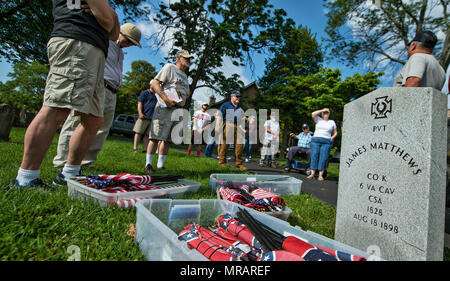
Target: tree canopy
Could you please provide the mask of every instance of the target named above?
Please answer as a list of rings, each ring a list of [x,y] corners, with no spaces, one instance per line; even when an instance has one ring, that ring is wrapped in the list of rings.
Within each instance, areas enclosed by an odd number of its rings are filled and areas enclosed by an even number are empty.
[[[29,61],[37,61],[44,64],[48,64],[46,46],[53,27],[52,4],[52,0],[0,0],[0,55],[10,62]],[[140,6],[141,0],[111,0],[110,3],[113,8],[122,10],[125,16],[124,20],[141,16],[148,12],[145,7]]]
[[[19,109],[25,108],[30,112],[36,113],[41,108],[43,99],[47,76],[50,68],[47,65],[36,62],[29,63],[23,62],[22,63],[18,63],[13,66],[13,72],[9,73],[10,80],[5,83],[0,82],[0,102],[9,104]]]
[[[247,64],[252,65],[252,53],[257,52],[262,52],[277,44],[280,40],[280,31],[285,23],[286,11],[274,9],[268,0],[235,0],[231,1],[221,0],[181,0],[168,4],[160,3],[154,14],[153,20],[160,25],[159,32],[155,33],[152,38],[158,47],[171,46],[168,59],[173,59],[177,51],[184,48],[195,55],[195,60],[190,72],[191,83],[190,88],[191,94],[185,106],[190,107],[192,96],[197,89],[204,87],[212,89],[218,93],[224,95],[234,89],[238,89],[244,86],[237,74],[227,77],[220,69],[224,63],[224,58],[231,58],[233,64],[237,66]]]
[[[137,115],[137,103],[140,93],[145,90],[149,88],[149,84],[150,80],[157,74],[154,66],[150,63],[146,61],[142,60],[132,61],[131,70],[124,75],[123,79],[123,83],[117,94],[116,114],[128,114]]]
[[[440,60],[440,63],[446,70],[450,62],[450,26],[448,10],[449,0],[414,0],[408,1],[392,0],[324,0],[324,5],[328,10],[326,31],[329,37],[327,40],[331,49],[331,56],[339,58],[344,62],[350,65],[363,63],[373,70],[377,69],[382,70],[392,67],[402,66],[407,60],[407,45],[418,31],[425,30],[433,31],[438,36],[443,36],[444,40],[439,41],[434,53]]]

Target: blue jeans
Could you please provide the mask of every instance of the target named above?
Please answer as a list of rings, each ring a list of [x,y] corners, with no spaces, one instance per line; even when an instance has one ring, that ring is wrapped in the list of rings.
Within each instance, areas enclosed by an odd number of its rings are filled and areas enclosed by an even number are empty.
[[[249,140],[250,139],[245,139],[244,144],[244,152],[246,152],[246,158],[249,159],[251,153],[252,145]],[[246,149],[247,147],[248,144],[248,149]]]
[[[205,156],[208,157],[212,157],[213,152],[216,145],[215,143],[211,143],[213,144],[208,144],[206,147],[205,152]]]
[[[328,159],[332,145],[332,140],[327,138],[315,137],[313,137],[311,141],[311,161],[310,166],[311,170],[314,170],[325,171]]]

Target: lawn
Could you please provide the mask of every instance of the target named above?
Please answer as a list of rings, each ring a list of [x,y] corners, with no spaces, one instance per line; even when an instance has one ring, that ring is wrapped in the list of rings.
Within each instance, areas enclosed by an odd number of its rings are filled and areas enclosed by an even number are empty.
[[[54,192],[42,192],[34,190],[12,190],[7,192],[2,189],[16,176],[23,152],[23,140],[25,128],[13,128],[10,142],[0,142],[0,261],[21,260],[68,260],[74,252],[67,252],[71,246],[77,246],[82,261],[98,261],[102,260],[123,261],[145,260],[129,232],[130,228],[136,221],[135,209],[121,209],[117,207],[101,207],[93,202],[70,199],[67,195],[67,189],[61,188]],[[296,196],[282,196],[293,211],[288,220],[290,224],[299,226],[304,230],[309,230],[331,238],[334,236],[336,208],[320,201],[312,195],[303,194]],[[94,167],[84,169],[83,174],[118,174],[123,173],[142,174],[145,161],[145,153],[133,153],[131,140],[114,136],[107,140]],[[210,173],[240,173],[232,166],[223,169],[217,165],[217,160],[204,158],[187,158],[183,152],[171,150],[167,159],[165,174],[182,175],[188,179],[200,182],[202,185],[197,194],[184,196],[185,199],[215,199],[216,195],[208,186]],[[41,167],[41,177],[46,183],[50,183],[59,171],[52,167],[52,159],[56,153],[56,136]],[[450,253],[446,248],[446,259],[449,260]]]
[[[7,192],[3,190],[16,175],[20,164],[23,151],[24,128],[13,128],[9,142],[0,142],[0,260],[6,261],[15,260],[66,260],[72,255],[68,250],[72,244],[80,249],[81,260],[90,261],[109,260],[118,261],[145,260],[132,236],[128,234],[131,225],[136,224],[135,209],[121,209],[117,207],[100,207],[93,202],[70,199],[67,195],[67,189],[61,188],[52,193],[33,190],[12,190]],[[145,161],[145,153],[133,153],[131,140],[114,136],[107,140],[94,167],[83,169],[83,174],[118,174],[123,173],[142,174]],[[286,203],[293,211],[289,219],[290,223],[332,238],[334,233],[336,207],[327,205],[310,195],[302,194],[298,196],[285,196]],[[216,198],[216,194],[208,188],[209,176],[213,173],[240,173],[232,166],[224,168],[218,166],[216,160],[204,158],[186,158],[183,152],[171,150],[167,159],[165,174],[182,175],[188,179],[200,182],[202,185],[197,194],[184,196],[185,199]],[[59,171],[52,167],[52,160],[56,153],[56,135],[41,168],[41,177],[46,183],[50,183]]]

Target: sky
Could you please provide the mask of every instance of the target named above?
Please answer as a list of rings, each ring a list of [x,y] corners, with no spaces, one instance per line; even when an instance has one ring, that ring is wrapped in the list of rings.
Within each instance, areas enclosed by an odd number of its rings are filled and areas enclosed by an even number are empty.
[[[324,45],[323,38],[327,37],[325,32],[326,22],[325,9],[321,0],[270,0],[271,4],[276,8],[281,8],[285,10],[290,18],[294,20],[297,25],[302,25],[309,28],[316,37],[317,40]],[[124,65],[124,73],[131,71],[131,63],[136,60],[146,60],[156,67],[157,71],[161,68],[161,64],[168,63],[164,59],[166,50],[163,49],[156,52],[154,48],[145,37],[151,34],[157,27],[153,26],[147,22],[134,22],[143,32],[143,37],[141,41],[142,48],[132,47],[124,49],[125,54]],[[224,66],[221,70],[227,75],[231,75],[235,73],[239,74],[244,83],[249,84],[255,81],[262,76],[265,66],[266,55],[259,55],[253,57],[255,68],[254,72],[251,71],[249,66],[245,67],[237,67],[228,62]],[[352,68],[346,67],[336,61],[326,61],[322,66],[342,69],[343,73],[343,79],[356,73],[365,73],[368,71],[357,66]],[[214,93],[210,90],[197,90],[194,94],[194,99],[200,102],[209,102],[209,97]],[[4,82],[8,80],[7,74],[12,71],[12,66],[2,60],[0,63],[0,81]],[[382,83],[381,87],[391,87],[392,81],[385,79]],[[190,51],[195,55],[195,50]]]

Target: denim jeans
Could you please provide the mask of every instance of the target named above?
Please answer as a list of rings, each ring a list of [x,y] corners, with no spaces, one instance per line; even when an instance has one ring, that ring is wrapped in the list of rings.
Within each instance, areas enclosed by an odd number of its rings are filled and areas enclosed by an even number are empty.
[[[246,158],[249,159],[251,153],[252,145],[249,140],[250,139],[245,139],[244,144],[244,151],[246,154]]]
[[[313,170],[325,171],[328,159],[332,145],[332,140],[327,138],[315,137],[313,137],[311,141],[311,163],[310,168]]]

